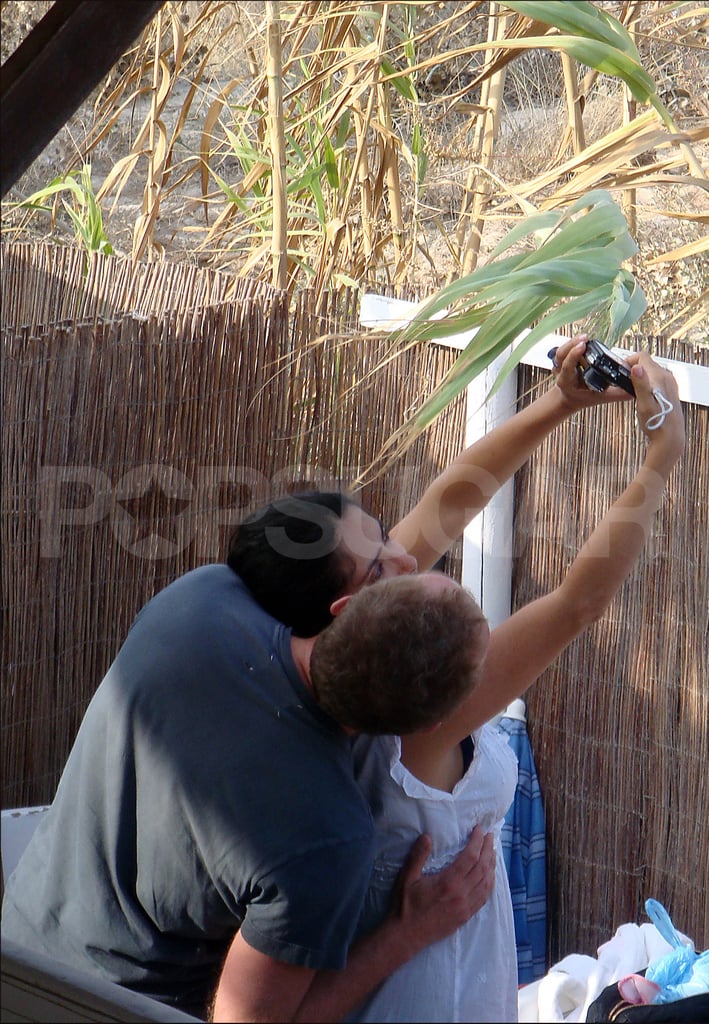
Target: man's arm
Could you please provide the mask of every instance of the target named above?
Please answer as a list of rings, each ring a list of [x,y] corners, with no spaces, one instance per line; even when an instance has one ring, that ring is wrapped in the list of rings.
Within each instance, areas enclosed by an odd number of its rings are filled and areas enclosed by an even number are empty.
[[[422,875],[423,867],[430,852],[430,839],[422,835],[414,845],[407,864],[402,870],[390,914],[381,926],[354,944],[344,969],[318,971],[277,961],[251,947],[237,933],[226,959],[217,991],[212,1019],[216,1022],[239,1021],[268,1022],[305,1021],[337,1021],[354,1008],[387,977],[424,948],[454,932],[480,909],[489,897],[494,886],[495,858],[491,835],[484,836],[479,826],[473,832],[467,845],[450,866],[437,874]]]
[[[415,507],[391,531],[391,536],[416,558],[420,570],[429,570],[462,533],[467,524],[483,509],[498,490],[525,462],[552,430],[578,410],[600,404],[632,400],[621,388],[612,387],[603,392],[590,391],[579,378],[577,366],[588,336],[583,334],[560,346],[556,353],[555,385],[532,403],[466,449],[434,480]]]
[[[316,974],[315,970],[278,961],[256,950],[242,938],[238,931],[227,954],[219,982],[210,1020],[218,1022],[284,1022],[296,1020],[296,1014]]]

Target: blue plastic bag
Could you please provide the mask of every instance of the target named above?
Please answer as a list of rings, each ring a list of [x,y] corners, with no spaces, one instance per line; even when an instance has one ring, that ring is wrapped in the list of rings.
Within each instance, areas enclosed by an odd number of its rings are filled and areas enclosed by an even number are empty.
[[[674,947],[671,951],[647,967],[645,977],[660,986],[660,990],[653,1000],[655,1004],[673,1002],[684,998],[709,992],[709,949],[701,954],[697,953],[692,945],[686,944],[679,935],[664,907],[656,900],[648,899],[645,904],[646,911],[655,926],[665,940]]]

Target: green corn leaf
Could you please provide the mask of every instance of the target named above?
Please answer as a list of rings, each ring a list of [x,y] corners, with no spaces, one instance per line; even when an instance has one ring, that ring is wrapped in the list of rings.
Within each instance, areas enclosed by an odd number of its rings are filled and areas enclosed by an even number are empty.
[[[76,238],[87,251],[109,253],[113,250],[105,234],[102,213],[93,190],[90,164],[86,164],[79,170],[75,170],[56,178],[46,187],[37,191],[16,206],[47,211],[46,201],[54,196],[69,193],[71,202],[62,196],[62,205],[73,226]]]
[[[327,218],[321,183],[323,169],[322,165],[308,167],[299,177],[289,181],[287,187],[287,194],[291,196],[306,191],[311,195],[315,204],[318,223],[325,225]],[[297,210],[293,209],[293,215]]]
[[[55,178],[49,185],[33,193],[26,199],[16,205],[22,208],[28,208],[39,209],[44,208],[46,200],[60,193],[69,190],[74,190],[78,187],[70,176],[66,175]]]
[[[394,343],[404,345],[416,340],[435,340],[475,330],[474,335],[439,386],[403,429],[392,438],[388,449],[398,455],[481,371],[509,351],[490,393],[494,393],[524,355],[539,339],[563,326],[599,317],[604,323],[604,338],[614,343],[645,311],[645,299],[631,274],[622,264],[638,250],[628,231],[625,218],[606,190],[595,190],[564,208],[533,215],[518,225],[500,242],[486,265],[447,286],[419,306],[412,321],[394,333]],[[527,239],[537,239],[537,247],[503,256],[511,247]],[[527,331],[524,341],[512,346]]]
[[[543,300],[538,300],[537,305],[530,305],[528,296],[523,295],[517,303],[506,308],[493,312],[468,347],[458,358],[445,378],[421,407],[410,422],[412,429],[416,434],[429,425],[468,385],[474,379],[502,353],[524,328],[530,314],[535,318],[543,312],[545,305]]]
[[[504,6],[535,20],[556,28],[561,32],[571,35],[578,35],[597,40],[622,51],[639,63],[640,59],[637,49],[629,33],[618,20],[608,15],[603,9],[583,0],[523,0],[523,2],[506,2]]]
[[[419,124],[415,124],[413,131],[411,151],[415,159],[414,168],[414,177],[417,184],[423,183],[428,165],[428,156],[425,150],[423,132]]]
[[[258,163],[264,161],[264,157],[256,148],[249,144],[245,137],[243,142],[239,141],[235,133],[226,128],[224,130],[234,156],[239,160],[245,175]]]
[[[471,351],[462,353],[440,386],[418,411],[411,425],[418,431],[423,429],[482,372],[508,348],[521,334],[531,319],[542,318],[514,348],[498,372],[487,398],[495,394],[526,353],[540,340],[564,325],[584,319],[609,299],[611,288],[605,285],[574,299],[542,316],[548,307],[548,301],[537,296],[536,304],[525,290],[509,303],[504,315],[499,311],[486,319],[484,329],[480,330],[469,347]]]
[[[74,227],[77,238],[83,242],[85,248],[90,248],[90,238],[83,221],[77,212],[73,210],[69,204],[63,201],[65,211],[71,220]]]
[[[615,281],[608,312],[609,321],[606,336],[606,341],[613,343],[639,319],[647,308],[647,302],[643,292],[629,272],[622,272]]]
[[[350,134],[351,120],[351,112],[348,107],[342,115],[338,123],[334,149],[340,152],[346,144]]]
[[[418,98],[410,76],[399,71],[388,58],[383,57],[381,61],[381,68],[390,83],[402,97],[412,103],[418,103]]]
[[[307,167],[309,160],[309,155],[301,145],[297,141],[291,133],[286,132],[284,137],[290,151],[291,159],[289,163],[293,164],[292,153],[297,157],[297,165],[301,167]],[[312,138],[310,138],[311,150],[312,152]]]
[[[644,102],[652,102],[658,109],[662,106],[657,97],[656,86],[653,80],[638,61],[616,48],[598,40],[566,35],[550,35],[537,37],[525,37],[521,39],[505,39],[503,45],[506,50],[526,50],[536,47],[543,49],[558,49],[567,53],[578,61],[598,71],[618,78],[625,82],[637,101]],[[478,44],[474,49],[483,49],[490,44]]]
[[[540,247],[544,245],[544,253],[553,253],[555,246],[558,251],[567,251],[571,244],[578,247],[582,246],[587,238],[596,239],[603,235],[616,238],[626,236],[633,253],[638,250],[627,234],[627,223],[622,212],[613,201],[609,192],[600,190],[594,190],[570,205],[561,216],[558,210],[549,211],[529,217],[510,231],[490,254],[490,260],[494,260],[501,253],[526,236],[537,235]]]
[[[600,306],[609,301],[610,287],[601,287],[595,290],[571,300],[560,307],[550,310],[529,332],[525,337],[512,351],[498,372],[494,383],[487,397],[494,395],[499,389],[504,381],[532,347],[546,336],[571,323],[583,321],[595,312]]]
[[[665,121],[672,119],[657,95],[655,82],[642,66],[641,58],[630,34],[620,22],[595,5],[585,0],[522,0],[503,5],[514,11],[557,29],[560,34],[518,39],[504,39],[505,49],[528,49],[533,47],[562,50],[578,61],[600,72],[614,76],[625,82],[636,100],[651,103]]]
[[[529,38],[524,41],[528,44],[563,50],[578,61],[598,71],[621,79],[628,87],[636,100],[640,102],[647,102],[656,95],[656,84],[638,61],[619,50],[600,41],[560,35],[549,37]]]
[[[531,218],[514,228],[496,249],[490,263],[443,288],[417,310],[415,318],[401,333],[401,341],[426,338],[433,339],[470,329],[480,318],[480,314],[471,310],[471,296],[475,297],[474,305],[492,305],[504,303],[527,285],[557,298],[581,294],[604,282],[609,283],[615,279],[621,264],[638,250],[629,235],[625,219],[607,192],[597,189],[564,211],[553,211]],[[504,252],[515,242],[536,231],[544,226],[545,240],[537,249],[494,260],[494,255]],[[432,319],[445,311],[444,319]]]
[[[220,176],[217,172],[210,168],[211,175],[220,189],[223,193],[228,201],[237,205],[242,204],[246,206],[243,200],[227,181]]]
[[[324,161],[326,174],[329,186],[336,191],[339,190],[340,182],[335,152],[329,138],[325,136],[323,141],[324,147]]]

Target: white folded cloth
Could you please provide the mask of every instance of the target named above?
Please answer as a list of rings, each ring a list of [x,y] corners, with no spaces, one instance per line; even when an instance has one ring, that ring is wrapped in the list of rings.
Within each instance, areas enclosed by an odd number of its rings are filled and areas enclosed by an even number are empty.
[[[597,998],[606,986],[643,969],[671,951],[673,947],[665,940],[653,924],[636,925],[628,922],[618,928],[613,938],[599,947],[597,958],[582,954],[570,954],[554,965],[544,977],[520,989],[518,995],[519,1023],[524,1024],[556,1024],[560,1022],[578,1022],[585,1021],[589,1005]]]

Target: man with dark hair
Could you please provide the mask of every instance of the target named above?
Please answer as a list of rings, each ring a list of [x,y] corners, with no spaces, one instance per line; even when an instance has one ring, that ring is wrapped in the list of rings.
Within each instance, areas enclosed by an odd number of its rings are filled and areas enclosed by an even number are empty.
[[[340,544],[339,522],[350,510],[358,507],[353,497],[343,492],[301,492],[274,501],[251,515],[240,525],[231,537],[227,563],[241,578],[259,603],[278,619],[291,627],[296,636],[314,636],[332,621],[330,606],[333,600],[346,590],[354,567],[351,561],[332,556]],[[280,557],[278,575],[272,575],[273,555]]]

